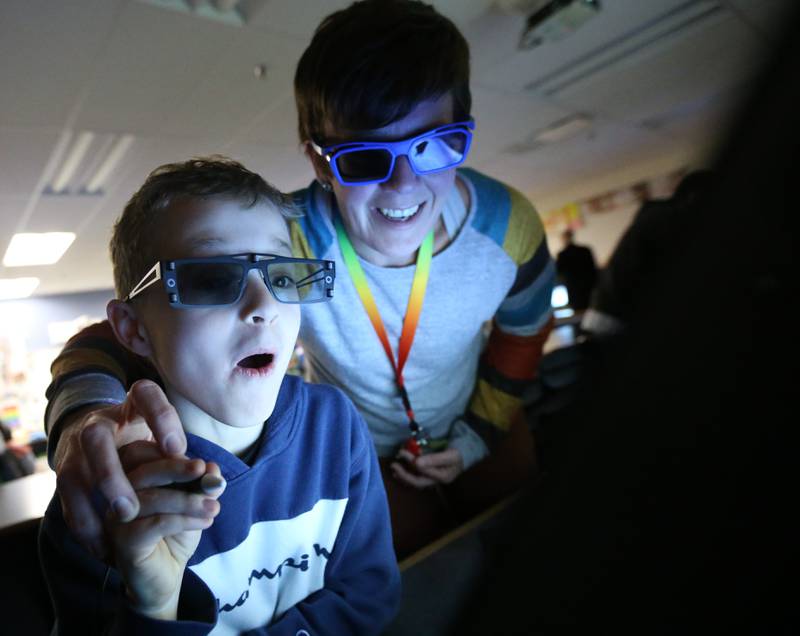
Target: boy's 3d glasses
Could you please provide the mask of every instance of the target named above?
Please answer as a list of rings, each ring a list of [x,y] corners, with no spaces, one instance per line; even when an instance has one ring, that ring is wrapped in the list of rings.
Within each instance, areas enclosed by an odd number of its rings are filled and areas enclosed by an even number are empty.
[[[470,120],[441,126],[409,139],[391,142],[349,142],[323,147],[311,142],[313,149],[328,161],[337,180],[344,186],[375,184],[385,182],[391,178],[397,156],[406,156],[415,174],[422,175],[434,173],[454,167],[464,162],[471,144],[474,120]]]
[[[243,295],[250,270],[257,269],[269,291],[276,300],[283,303],[310,303],[326,301],[334,295],[335,265],[333,261],[317,259],[304,259],[264,254],[243,254],[227,256],[168,260],[156,262],[125,299],[127,302],[161,279],[172,307],[206,307],[236,304]]]

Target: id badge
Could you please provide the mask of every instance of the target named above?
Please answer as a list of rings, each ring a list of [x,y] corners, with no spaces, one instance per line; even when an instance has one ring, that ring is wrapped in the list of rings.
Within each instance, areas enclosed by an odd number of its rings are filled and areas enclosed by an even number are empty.
[[[447,439],[433,439],[421,426],[405,441],[404,448],[416,457],[427,453],[436,452],[442,450],[447,446]]]

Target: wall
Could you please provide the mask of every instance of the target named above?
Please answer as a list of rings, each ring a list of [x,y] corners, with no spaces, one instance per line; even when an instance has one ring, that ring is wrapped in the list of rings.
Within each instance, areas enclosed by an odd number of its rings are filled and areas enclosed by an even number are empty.
[[[545,226],[551,253],[557,254],[563,246],[561,234],[568,227],[574,230],[575,243],[587,245],[593,249],[598,266],[604,267],[622,235],[630,224],[644,201],[670,198],[684,176],[701,166],[687,166],[678,169],[653,175],[633,181],[628,181],[607,190],[597,190],[590,196],[574,199],[570,202],[551,208],[539,207]]]
[[[594,253],[596,261],[599,267],[603,267],[606,263],[618,241],[634,217],[639,208],[639,203],[622,206],[612,211],[585,215],[583,225],[574,229],[574,242],[591,247]],[[547,235],[550,250],[554,257],[563,247],[561,233],[567,226],[561,226],[548,230]]]
[[[50,364],[68,338],[86,325],[105,318],[105,305],[114,294],[111,289],[90,292],[37,297],[20,300],[0,302],[0,419],[11,428],[16,439],[27,441],[42,435],[46,388],[50,381]]]

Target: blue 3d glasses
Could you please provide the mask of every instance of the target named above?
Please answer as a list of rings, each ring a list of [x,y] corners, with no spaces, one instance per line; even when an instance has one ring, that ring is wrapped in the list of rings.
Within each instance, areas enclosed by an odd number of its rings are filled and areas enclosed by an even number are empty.
[[[431,174],[454,167],[464,162],[469,151],[475,125],[474,120],[470,120],[441,126],[411,138],[392,142],[348,142],[324,147],[311,142],[313,150],[328,161],[337,180],[344,186],[376,184],[390,180],[397,156],[406,156],[413,171],[418,175]]]
[[[171,306],[181,308],[222,306],[236,304],[242,297],[250,270],[257,269],[263,281],[275,300],[283,303],[300,304],[328,301],[333,295],[335,272],[334,261],[315,259],[304,259],[265,254],[241,254],[228,256],[166,260],[156,262],[124,300],[129,301],[157,282],[162,279]]]

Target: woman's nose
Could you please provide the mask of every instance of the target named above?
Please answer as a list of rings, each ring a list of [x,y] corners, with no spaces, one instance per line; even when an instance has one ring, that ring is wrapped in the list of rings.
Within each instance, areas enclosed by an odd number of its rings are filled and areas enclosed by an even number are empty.
[[[399,192],[409,191],[416,185],[417,176],[412,169],[407,156],[400,156],[396,158],[392,173],[389,179],[381,185]]]

